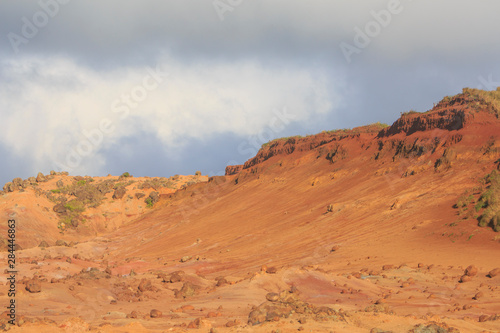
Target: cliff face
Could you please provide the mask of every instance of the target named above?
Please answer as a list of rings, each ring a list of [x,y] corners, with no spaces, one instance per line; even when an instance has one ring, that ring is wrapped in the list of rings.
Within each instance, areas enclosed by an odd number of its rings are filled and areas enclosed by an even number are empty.
[[[469,120],[470,121],[474,115],[464,110],[455,109],[447,110],[436,110],[425,114],[415,113],[401,116],[393,125],[381,131],[378,135],[379,138],[386,137],[401,133],[408,135],[410,135],[416,132],[430,131],[435,129],[439,129],[451,131],[455,131],[463,128]]]
[[[499,124],[499,109],[496,101],[490,97],[491,93],[500,95],[500,92],[485,92],[473,89],[464,89],[464,92],[452,97],[446,97],[432,109],[424,113],[410,112],[404,114],[390,126],[385,126],[378,124],[361,127],[350,130],[329,131],[306,137],[295,137],[276,139],[264,145],[255,156],[244,163],[244,165],[226,167],[226,175],[234,175],[260,164],[275,156],[286,156],[294,153],[311,151],[317,149],[319,155],[324,155],[329,161],[347,157],[351,146],[369,146],[378,145],[379,151],[388,147],[393,150],[394,156],[400,155],[419,154],[430,151],[435,152],[439,146],[449,146],[460,142],[463,138],[463,134],[470,128],[484,127],[485,124]],[[380,152],[376,152],[376,158],[381,156]]]
[[[296,137],[283,138],[274,140],[262,146],[262,147],[255,156],[244,163],[244,165],[230,166],[226,167],[226,175],[231,175],[236,174],[243,170],[249,169],[267,160],[272,157],[281,155],[285,156],[297,152],[306,152],[333,143],[351,139],[356,140],[367,137],[372,137],[378,133],[385,125],[377,123],[352,129],[342,130],[326,131],[318,134],[305,137],[296,136]]]

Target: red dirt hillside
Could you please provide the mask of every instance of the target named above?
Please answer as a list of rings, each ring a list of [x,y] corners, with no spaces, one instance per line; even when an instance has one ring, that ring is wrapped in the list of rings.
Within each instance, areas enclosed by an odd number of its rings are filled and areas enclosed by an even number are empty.
[[[64,232],[78,239],[79,231],[86,236],[72,246],[36,247],[16,252],[22,263],[17,267],[26,284],[40,282],[41,292],[24,291],[17,296],[23,321],[15,331],[56,332],[68,329],[107,332],[187,331],[204,332],[500,332],[500,232],[500,106],[500,92],[464,89],[463,93],[445,98],[428,112],[403,114],[392,126],[376,124],[349,130],[330,131],[311,136],[276,139],[263,146],[257,155],[241,166],[228,166],[226,174],[163,193],[151,209],[139,211],[129,219],[93,236],[79,225]],[[8,193],[1,198],[6,215],[12,204]],[[32,206],[33,215],[44,216],[43,205],[38,210]],[[67,188],[63,194],[70,201],[74,188]],[[57,223],[51,211],[52,219],[43,223]]]

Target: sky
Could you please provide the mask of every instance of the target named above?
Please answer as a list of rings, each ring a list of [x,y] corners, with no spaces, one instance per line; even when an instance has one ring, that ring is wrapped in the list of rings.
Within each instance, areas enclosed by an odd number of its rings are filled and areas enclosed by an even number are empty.
[[[51,171],[69,171],[71,175],[119,175],[126,171],[135,176],[166,177],[176,174],[192,174],[198,170],[207,175],[223,174],[226,165],[241,164],[253,156],[264,142],[280,137],[315,134],[325,130],[356,127],[376,122],[391,124],[407,110],[426,111],[445,96],[459,93],[465,87],[493,90],[500,85],[500,36],[500,1],[432,0],[339,1],[335,0],[180,0],[176,1],[70,0],[0,1],[0,154],[0,184],[18,177],[24,178]]]

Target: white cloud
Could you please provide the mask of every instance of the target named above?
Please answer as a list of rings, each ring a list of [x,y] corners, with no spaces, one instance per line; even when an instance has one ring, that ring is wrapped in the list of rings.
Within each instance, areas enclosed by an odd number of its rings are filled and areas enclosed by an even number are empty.
[[[140,132],[154,133],[166,149],[178,149],[188,138],[203,139],[223,133],[232,133],[243,137],[260,133],[274,117],[273,110],[287,108],[288,112],[295,116],[294,121],[305,121],[317,114],[332,112],[340,101],[335,89],[338,83],[333,82],[320,72],[310,69],[289,66],[269,68],[254,61],[237,61],[229,63],[202,62],[187,64],[166,56],[158,61],[158,67],[168,73],[168,77],[154,79],[151,73],[154,68],[145,67],[123,68],[107,72],[97,72],[64,58],[30,58],[12,59],[0,63],[0,112],[3,120],[0,125],[0,140],[19,156],[28,156],[32,161],[34,171],[49,168],[59,164],[61,168],[69,167],[75,173],[95,174],[107,163],[100,150],[111,147],[125,137],[134,136],[140,141]],[[112,131],[104,133],[102,143],[97,133],[94,138],[95,144],[88,144],[89,140],[83,133],[96,133],[103,121],[109,121],[104,128],[113,127]],[[90,153],[79,161],[76,155],[81,156],[84,151]]]

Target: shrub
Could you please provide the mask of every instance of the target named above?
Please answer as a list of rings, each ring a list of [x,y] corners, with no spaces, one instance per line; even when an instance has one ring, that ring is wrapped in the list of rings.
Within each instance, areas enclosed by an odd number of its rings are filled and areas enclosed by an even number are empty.
[[[64,204],[64,207],[68,210],[72,212],[82,212],[86,209],[85,208],[84,204],[80,200],[74,199]]]
[[[124,172],[120,177],[124,178],[131,177],[133,177],[128,173],[130,172]]]
[[[153,199],[150,197],[149,197],[145,199],[145,201],[147,205],[148,208],[152,208],[154,204]]]

